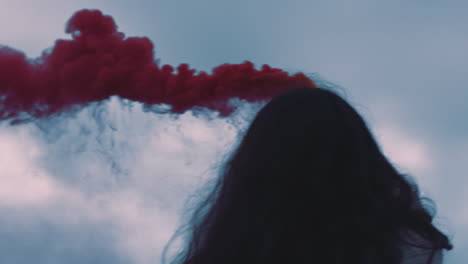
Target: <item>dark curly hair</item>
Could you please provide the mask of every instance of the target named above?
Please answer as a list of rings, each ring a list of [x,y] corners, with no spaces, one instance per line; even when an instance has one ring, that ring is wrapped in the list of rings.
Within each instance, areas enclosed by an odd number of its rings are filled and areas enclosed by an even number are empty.
[[[398,172],[383,154],[363,119],[350,105],[335,92],[325,88],[301,88],[281,95],[268,102],[258,113],[238,145],[221,168],[213,188],[195,209],[188,224],[176,232],[175,237],[184,232],[188,235],[183,249],[171,260],[172,264],[321,263],[397,264],[403,262],[403,247],[407,246],[430,250],[429,264],[435,252],[453,248],[447,236],[432,224],[434,213],[422,203],[433,200],[425,197],[420,198],[418,187],[409,176]],[[410,234],[416,234],[421,240],[410,240]],[[166,245],[163,255],[163,262],[168,249]]]

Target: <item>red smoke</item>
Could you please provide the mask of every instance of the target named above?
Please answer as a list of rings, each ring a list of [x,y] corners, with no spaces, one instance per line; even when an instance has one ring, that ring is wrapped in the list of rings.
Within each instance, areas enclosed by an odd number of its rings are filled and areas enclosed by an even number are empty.
[[[286,91],[302,87],[316,88],[315,84],[301,72],[290,77],[287,72],[264,65],[261,70],[256,70],[251,62],[247,61],[242,64],[223,64],[213,69],[213,74],[197,73],[186,64],[178,65],[176,74],[173,67],[168,65],[160,66],[155,62],[153,43],[147,38],[127,37],[122,33],[117,31],[117,27],[112,17],[103,15],[99,10],[81,10],[73,15],[66,27],[66,32],[72,34],[72,40],[57,40],[54,47],[44,52],[41,57],[34,60],[26,58],[24,54],[8,47],[0,46],[0,120],[11,120],[12,124],[83,107],[88,103],[105,100],[113,95],[150,105],[165,103],[170,105],[172,113],[182,113],[196,106],[201,106],[220,112],[220,116],[227,116],[235,110],[233,106],[227,104],[229,99],[238,98],[250,101],[266,100]]]

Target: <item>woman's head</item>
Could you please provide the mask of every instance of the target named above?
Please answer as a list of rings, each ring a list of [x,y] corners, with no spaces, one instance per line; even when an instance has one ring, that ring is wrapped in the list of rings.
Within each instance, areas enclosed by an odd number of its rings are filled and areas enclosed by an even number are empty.
[[[220,171],[218,180],[212,191],[194,212],[190,225],[190,235],[186,249],[179,256],[179,263],[308,263],[312,261],[334,263],[398,263],[400,256],[398,246],[402,243],[404,230],[413,230],[430,240],[433,248],[451,248],[447,238],[431,224],[432,217],[420,202],[417,186],[404,178],[391,164],[382,153],[363,119],[346,101],[332,91],[318,88],[303,88],[280,95],[272,100],[259,111],[240,142]]]

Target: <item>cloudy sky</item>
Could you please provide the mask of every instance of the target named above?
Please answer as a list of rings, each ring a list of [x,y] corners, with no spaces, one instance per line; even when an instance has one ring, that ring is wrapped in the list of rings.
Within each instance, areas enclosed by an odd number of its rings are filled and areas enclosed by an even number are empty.
[[[137,0],[133,1],[111,0],[66,1],[60,0],[0,0],[0,43],[25,52],[31,59],[40,56],[42,50],[53,46],[55,39],[71,37],[64,33],[64,25],[74,12],[84,8],[98,9],[114,17],[121,31],[128,36],[148,36],[155,45],[156,56],[163,64],[178,65],[185,62],[198,70],[209,71],[222,63],[240,63],[250,59],[258,68],[263,64],[289,71],[315,74],[344,88],[347,100],[364,116],[385,153],[400,170],[413,176],[419,184],[423,194],[433,199],[437,207],[436,225],[450,236],[456,247],[445,256],[446,263],[462,264],[468,259],[468,208],[464,205],[468,198],[466,173],[468,169],[468,107],[463,104],[468,95],[468,36],[466,32],[468,1],[403,0],[358,0],[354,1],[336,0],[311,1],[307,0],[241,0],[231,1],[209,0]],[[12,127],[0,123],[0,262],[6,264],[41,263],[158,263],[161,251],[179,223],[187,198],[216,174],[216,166],[237,141],[237,137],[259,106],[245,106],[230,120],[198,118],[188,113],[175,120],[171,117],[142,112],[139,104],[124,107],[115,98],[98,109],[87,109],[71,118]]]

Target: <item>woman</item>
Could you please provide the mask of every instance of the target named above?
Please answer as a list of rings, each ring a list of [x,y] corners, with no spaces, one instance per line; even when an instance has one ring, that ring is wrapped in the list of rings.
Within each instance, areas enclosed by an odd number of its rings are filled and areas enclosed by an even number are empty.
[[[432,224],[433,215],[423,205],[419,194],[418,187],[404,175],[398,172],[383,154],[362,118],[350,105],[334,92],[319,88],[303,88],[286,93],[273,99],[259,111],[240,143],[222,168],[214,188],[194,212],[187,227],[189,234],[184,250],[173,260],[173,264],[288,263],[357,263],[362,264],[441,263],[441,249],[453,249],[449,239]]]

